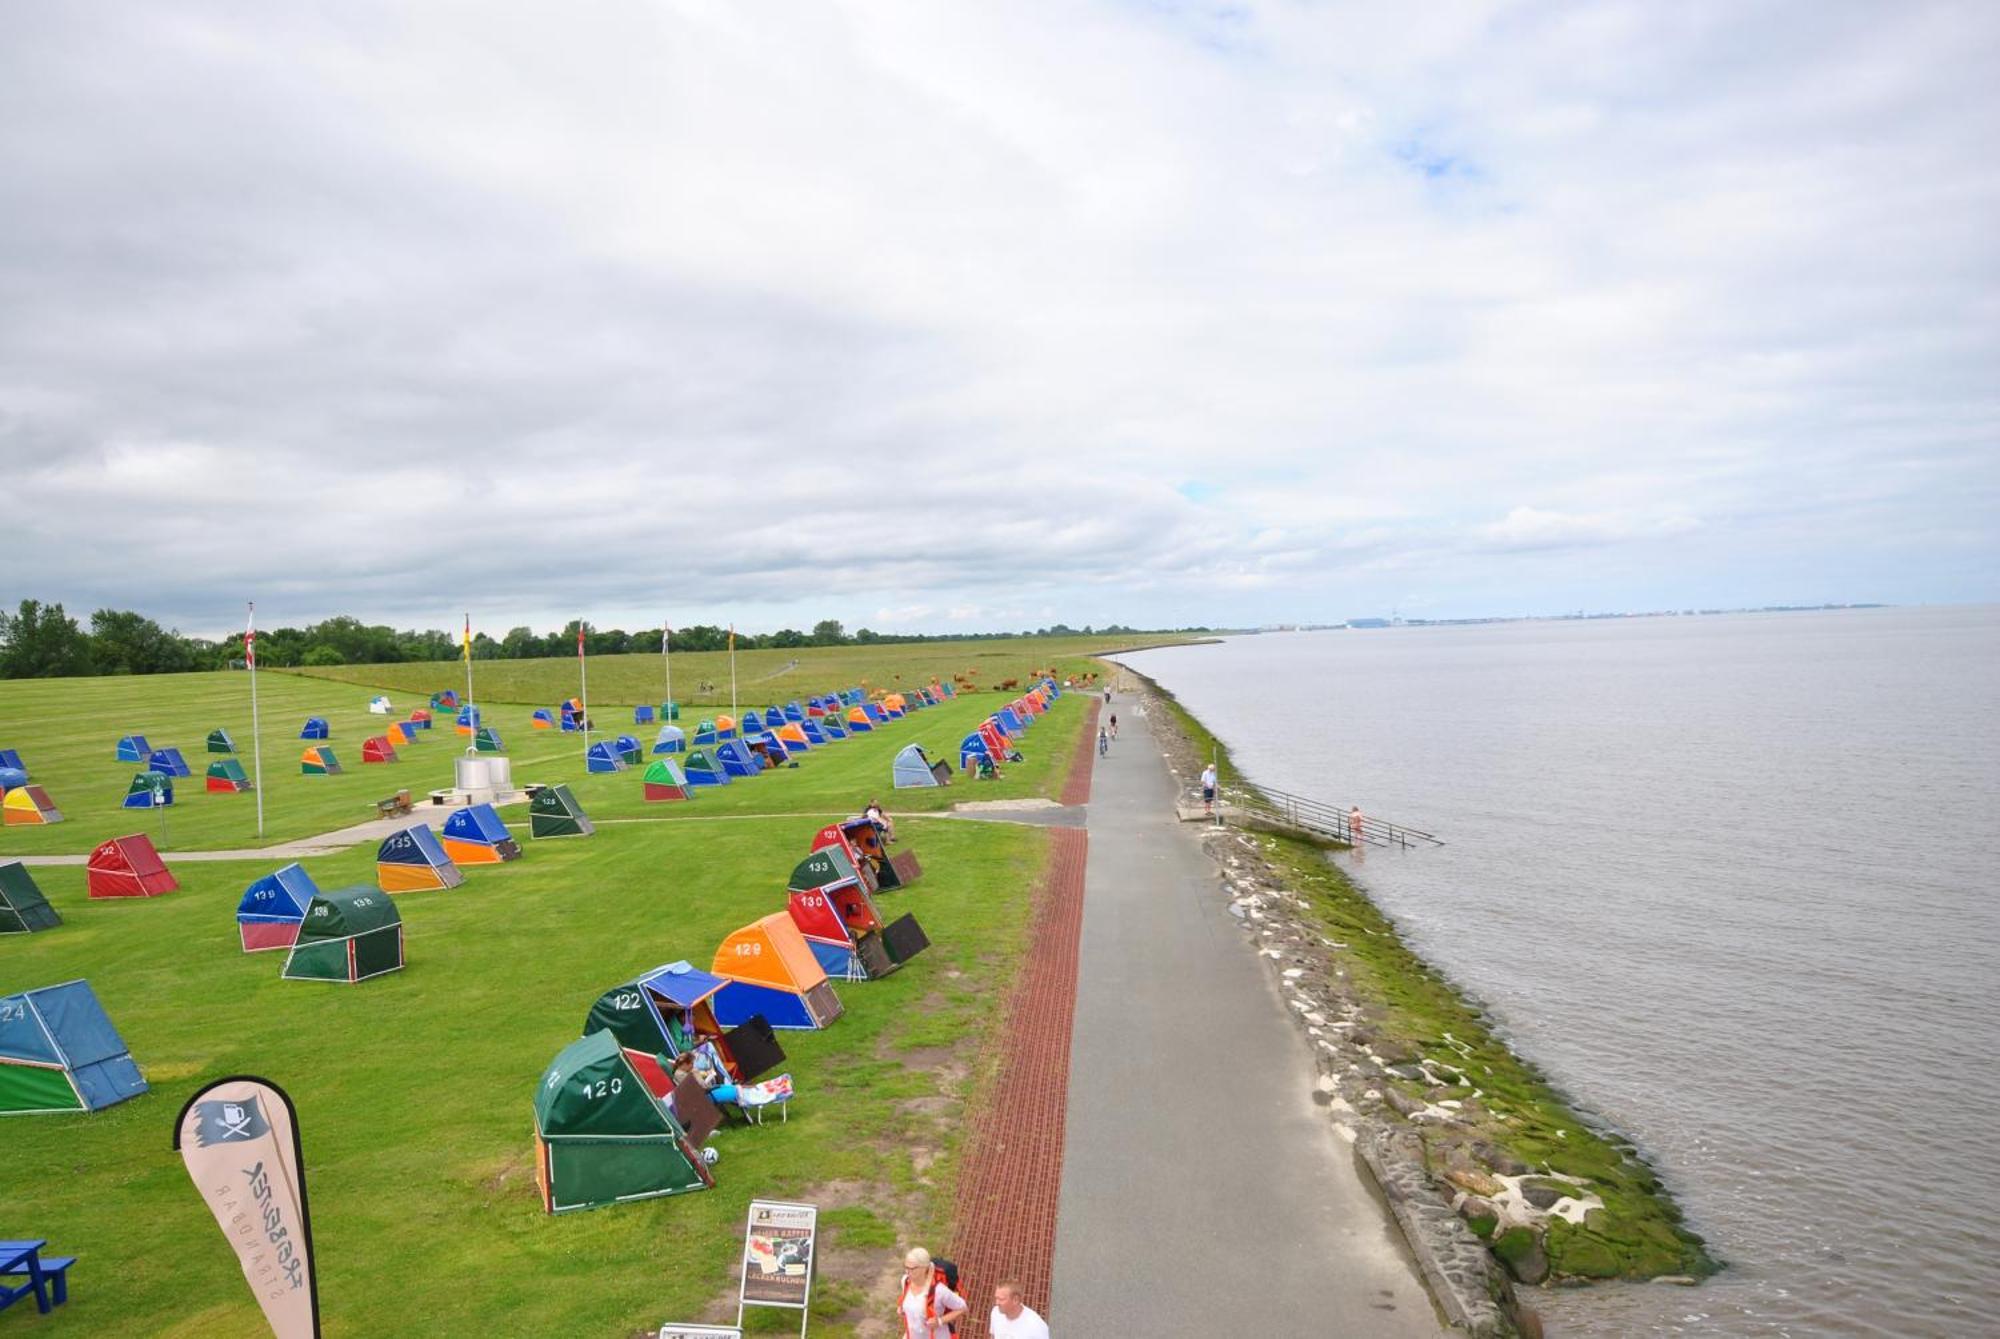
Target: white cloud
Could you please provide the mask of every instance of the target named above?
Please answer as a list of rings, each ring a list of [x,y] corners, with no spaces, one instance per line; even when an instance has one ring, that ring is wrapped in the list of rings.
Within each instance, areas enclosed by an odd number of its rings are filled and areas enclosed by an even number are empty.
[[[437,625],[468,600],[499,623],[676,618],[763,624],[1021,621],[1254,622],[1364,613],[1395,602],[1447,612],[1804,597],[1995,598],[2000,308],[1996,308],[2000,15],[1987,6],[1781,4],[1754,11],[1616,3],[1548,11],[1470,0],[1408,16],[1359,8],[844,4],[786,16],[694,3],[518,12],[484,6],[40,6],[15,18],[0,77],[0,448],[16,594],[142,608],[193,628],[222,629],[251,593],[293,620],[340,612]]]

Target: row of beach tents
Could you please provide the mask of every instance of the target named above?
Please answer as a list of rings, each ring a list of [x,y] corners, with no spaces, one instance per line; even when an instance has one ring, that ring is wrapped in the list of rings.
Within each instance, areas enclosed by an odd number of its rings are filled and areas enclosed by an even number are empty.
[[[913,914],[887,921],[873,900],[877,892],[909,886],[922,872],[911,852],[888,856],[885,828],[864,816],[822,827],[788,882],[786,905],[728,934],[705,971],[684,960],[667,963],[609,987],[590,1007],[580,1038],[562,1049],[544,1073],[534,1095],[536,1178],[546,1212],[558,1213],[712,1188],[712,1151],[703,1147],[730,1111],[746,1119],[774,1104],[784,1109],[795,1089],[789,1072],[768,1077],[786,1061],[778,1031],[827,1028],[845,1011],[832,982],[873,980],[899,969],[930,944]],[[684,1056],[691,1068],[674,1077]]]

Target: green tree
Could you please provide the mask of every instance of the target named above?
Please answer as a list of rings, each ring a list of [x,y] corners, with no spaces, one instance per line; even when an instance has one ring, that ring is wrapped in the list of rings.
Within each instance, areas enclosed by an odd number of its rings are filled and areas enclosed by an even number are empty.
[[[15,616],[0,615],[0,678],[36,678],[87,675],[93,672],[90,643],[76,621],[67,616],[61,603],[43,605],[37,600],[23,599]]]
[[[842,645],[846,640],[843,624],[839,620],[825,619],[814,624],[810,639],[813,645],[822,646]]]
[[[155,621],[135,612],[101,609],[91,615],[90,655],[96,672],[108,674],[143,674],[183,672],[196,667],[194,648],[185,638],[161,628]]]
[[[315,643],[306,650],[299,663],[307,667],[321,667],[336,666],[347,663],[341,653],[336,647],[323,643]]]
[[[765,646],[786,649],[806,646],[807,638],[797,630],[787,628],[771,634],[762,640]]]

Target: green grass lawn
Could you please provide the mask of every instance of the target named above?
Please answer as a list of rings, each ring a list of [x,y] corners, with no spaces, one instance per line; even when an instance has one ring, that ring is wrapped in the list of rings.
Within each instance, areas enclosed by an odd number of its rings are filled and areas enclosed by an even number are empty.
[[[210,760],[204,742],[211,729],[226,728],[249,767],[251,731],[247,676],[237,673],[0,682],[0,747],[15,747],[66,818],[60,825],[0,828],[0,855],[86,852],[106,837],[143,829],[166,851],[244,849],[310,836],[374,817],[373,801],[404,787],[419,795],[452,784],[452,762],[466,742],[442,722],[391,765],[362,765],[361,742],[386,728],[387,718],[366,711],[375,689],[284,673],[260,673],[258,687],[264,731],[265,838],[257,837],[255,795],[206,793],[201,775]],[[896,750],[913,741],[956,765],[963,735],[1012,696],[974,692],[814,752],[792,768],[707,791],[690,806],[645,805],[639,773],[587,775],[581,735],[531,729],[532,706],[493,699],[482,703],[483,718],[500,731],[518,781],[569,781],[594,817],[853,811],[877,792],[891,811],[937,809],[967,798],[992,799],[1058,793],[1071,750],[1043,744],[1047,734],[1073,726],[1037,726],[1022,747],[1028,759],[995,782],[889,793],[890,762]],[[125,733],[143,734],[154,747],[177,745],[198,774],[178,781],[162,844],[160,813],[120,808],[137,764],[114,761],[115,741]],[[326,716],[344,773],[338,776],[301,775],[299,729],[309,715]],[[598,705],[591,715],[611,733],[632,733],[649,751],[658,728],[633,725],[629,707]],[[392,690],[397,720],[429,696]],[[787,698],[744,699],[764,707]],[[1078,700],[1071,695],[1058,702],[1059,714]],[[448,678],[453,667],[424,667]]]
[[[1081,675],[1102,669],[1091,657],[1110,649],[1195,639],[1190,635],[1150,634],[1143,636],[1069,636],[741,651],[736,656],[737,700],[744,705],[763,705],[861,684],[892,691],[962,676],[984,690],[1014,678],[1027,686],[1038,668]],[[477,692],[482,698],[549,707],[578,692],[578,665],[573,656],[530,660],[481,660],[475,666]],[[603,707],[665,700],[663,657],[653,654],[591,657],[588,663],[590,702],[610,722]],[[424,695],[446,688],[464,689],[463,665],[452,662],[345,666],[300,670],[294,673],[370,688]],[[672,655],[674,694],[679,702],[726,709],[730,702],[730,658],[726,652],[680,653]]]
[[[996,785],[890,793],[887,760],[907,740],[955,739],[999,698],[981,693],[680,806],[640,805],[638,773],[585,777],[575,738],[525,731],[526,707],[495,712],[521,778],[572,780],[594,818],[654,811],[671,822],[607,822],[592,839],[527,843],[522,861],[470,872],[463,889],[399,897],[408,937],[408,970],[354,986],[278,980],[283,954],[241,954],[232,913],[243,886],[278,861],[178,862],[182,890],[150,901],[88,902],[80,867],[36,867],[33,874],[66,920],[54,931],[0,940],[0,993],[88,977],[154,1088],[148,1095],[98,1114],[1,1120],[0,1235],[39,1235],[79,1259],[69,1306],[26,1323],[53,1334],[250,1334],[262,1325],[233,1257],[167,1145],[175,1112],[200,1083],[233,1072],[261,1073],[290,1089],[302,1116],[328,1334],[633,1334],[669,1319],[698,1318],[732,1293],[738,1233],[750,1197],[796,1198],[835,1204],[815,1296],[815,1334],[850,1334],[868,1280],[908,1241],[941,1242],[954,1184],[960,1115],[995,1056],[1046,836],[1022,827],[906,817],[901,833],[926,866],[922,884],[882,899],[891,915],[915,910],[935,946],[889,980],[838,987],[848,1012],[827,1032],[782,1034],[800,1091],[789,1124],[721,1132],[717,1190],[553,1218],[542,1214],[532,1178],[530,1096],[539,1074],[605,988],[676,957],[705,966],[729,930],[783,906],[783,883],[816,828],[878,794],[899,814],[930,800],[1043,792],[1060,785],[1083,713],[1075,695],[1027,736],[1035,760]],[[130,729],[193,752],[244,686],[240,674],[0,686],[0,731],[73,816],[55,829],[5,831],[0,858],[29,844],[76,851],[152,815],[78,802],[99,772],[123,789],[111,742]],[[266,777],[272,836],[302,835],[366,816],[368,800],[442,762],[360,770],[344,778]],[[312,711],[332,717],[337,748],[361,738],[367,692],[273,673],[259,678],[267,711],[290,723]],[[190,794],[172,813],[177,845],[241,843],[249,797]],[[305,861],[322,888],[370,880],[372,849]],[[456,750],[456,737],[435,732],[430,757]]]

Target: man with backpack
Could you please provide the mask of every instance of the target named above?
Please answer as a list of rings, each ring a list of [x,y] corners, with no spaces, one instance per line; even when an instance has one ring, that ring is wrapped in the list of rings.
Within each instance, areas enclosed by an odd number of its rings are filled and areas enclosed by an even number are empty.
[[[949,1339],[956,1331],[956,1325],[967,1313],[967,1302],[954,1290],[957,1270],[949,1261],[935,1261],[924,1247],[914,1247],[905,1256],[903,1285],[897,1309],[904,1339]]]

